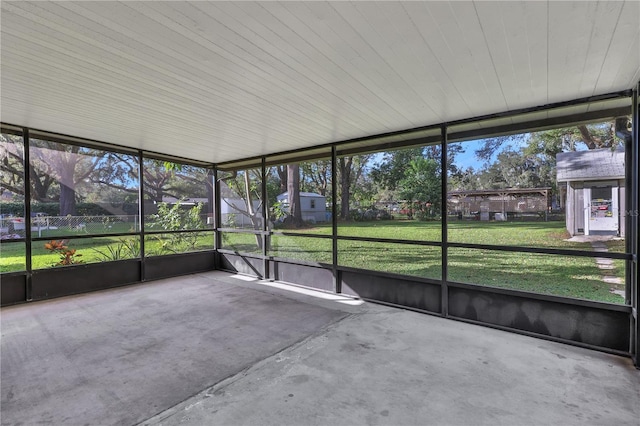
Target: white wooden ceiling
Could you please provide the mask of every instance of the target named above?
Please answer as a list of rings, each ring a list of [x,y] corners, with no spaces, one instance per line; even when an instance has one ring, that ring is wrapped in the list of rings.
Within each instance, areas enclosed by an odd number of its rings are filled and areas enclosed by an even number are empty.
[[[220,162],[544,104],[629,89],[640,80],[640,2],[516,2],[396,2],[23,2],[1,1],[1,121],[205,161]]]

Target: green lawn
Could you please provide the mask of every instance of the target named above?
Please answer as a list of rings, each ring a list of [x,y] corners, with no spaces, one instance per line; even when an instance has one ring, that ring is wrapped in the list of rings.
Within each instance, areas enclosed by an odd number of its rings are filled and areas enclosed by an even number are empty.
[[[448,226],[448,241],[453,242],[477,244],[512,245],[517,246],[550,248],[591,250],[591,244],[566,241],[570,237],[566,230],[564,222],[555,221],[551,222],[489,222],[467,221],[449,221]],[[376,238],[400,239],[418,241],[441,241],[441,221],[422,222],[411,220],[388,220],[384,221],[345,223],[339,223],[338,230],[338,236],[350,236]],[[311,234],[331,235],[332,229],[330,224],[317,224],[315,227],[287,231]],[[612,242],[611,247],[617,251],[620,246],[624,252],[624,242]]]
[[[77,254],[82,255],[76,258],[84,263],[93,263],[108,260],[120,260],[140,257],[135,248],[136,235],[129,237],[99,237],[65,240],[68,249],[75,249]],[[184,237],[176,239],[176,235],[164,234],[147,234],[145,241],[145,249],[148,256],[212,249],[214,245],[213,235],[211,231],[192,234],[180,234]],[[21,242],[0,243],[0,273],[25,270],[25,244]],[[32,265],[33,269],[40,269],[52,267],[60,260],[60,255],[52,253],[44,248],[46,241],[33,242]],[[189,236],[190,240],[185,240],[184,236]],[[129,243],[129,249],[123,242]]]
[[[25,260],[25,243],[21,242],[12,242],[10,243],[0,242],[0,273],[26,270]]]
[[[441,279],[441,249],[437,247],[367,242],[351,241],[338,241],[338,265],[359,268],[436,279]]]
[[[602,281],[603,274],[597,267],[593,258],[524,253],[452,248],[448,254],[448,278],[452,281],[520,290],[553,295],[616,303],[624,303],[623,298],[610,292],[610,285]]]
[[[610,292],[610,286],[602,281],[602,273],[597,267],[593,258],[472,249],[450,248],[448,254],[449,258],[448,279],[453,281],[614,303],[624,303],[623,298]],[[437,279],[441,279],[441,250],[437,247],[354,241],[338,241],[338,265]],[[523,222],[519,223],[489,222],[454,222],[449,223],[449,241],[465,243],[585,250],[592,250],[590,243],[569,242],[563,222]],[[338,235],[346,236],[434,241],[440,241],[441,223],[435,222],[401,221],[397,220],[340,224]],[[269,254],[273,256],[322,263],[332,263],[331,240],[293,236],[273,235],[271,241]],[[241,252],[260,253],[253,235],[230,233],[222,237],[225,248]],[[331,228],[328,224],[302,230],[307,234],[331,235]],[[610,241],[610,250],[615,252],[624,251],[624,241]],[[615,260],[614,274],[624,276],[624,261]]]
[[[597,268],[593,258],[457,248],[449,248],[448,280],[600,301],[623,303],[623,298],[609,292],[610,286],[601,280],[603,273]],[[441,251],[439,247],[355,241],[338,241],[338,265],[437,279],[441,279]],[[563,222],[463,222],[451,221],[449,225],[448,240],[453,242],[587,250],[592,250],[590,243],[569,242]],[[440,241],[441,226],[440,222],[421,222],[404,220],[340,223],[338,230],[340,236],[351,236],[430,241]],[[332,241],[328,239],[294,236],[274,235],[270,237],[268,254],[272,256],[321,263],[332,263]],[[192,241],[174,241],[167,235],[148,235],[145,243],[147,254],[156,255],[193,250],[209,249],[214,246],[211,231],[204,232]],[[85,263],[101,261],[106,258],[96,251],[113,252],[121,245],[121,238],[97,237],[72,240],[68,247],[77,249]],[[246,253],[262,253],[254,235],[239,233],[222,233],[222,248]],[[24,243],[3,243],[0,271],[5,272],[24,269]],[[50,267],[57,262],[57,255],[46,252],[42,242],[34,244],[33,269]],[[297,231],[307,234],[331,235],[332,228],[327,223]],[[611,252],[624,252],[624,241],[612,241],[607,244]],[[624,278],[624,261],[615,260],[613,274]]]

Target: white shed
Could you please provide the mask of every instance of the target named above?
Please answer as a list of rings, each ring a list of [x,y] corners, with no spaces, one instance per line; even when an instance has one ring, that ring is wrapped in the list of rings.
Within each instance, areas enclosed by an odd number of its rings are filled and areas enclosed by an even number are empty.
[[[326,203],[326,197],[319,194],[307,192],[300,192],[301,213],[303,221],[311,223],[326,222],[330,219],[327,214]],[[284,211],[288,213],[289,212],[288,205],[289,207],[288,192],[284,192],[276,197],[278,201],[284,205]]]
[[[623,148],[615,149],[605,148],[585,151],[559,153],[556,157],[557,161],[557,181],[562,197],[566,197],[565,206],[566,228],[571,235],[581,234],[588,235],[616,235],[625,236],[625,222],[624,218],[625,204],[625,153]]]
[[[248,210],[246,200],[239,198],[231,198],[223,197],[220,204],[221,222],[221,227],[228,227],[253,228],[254,225],[250,217],[247,213]],[[253,205],[254,211],[261,212],[261,204],[259,200],[253,200]]]

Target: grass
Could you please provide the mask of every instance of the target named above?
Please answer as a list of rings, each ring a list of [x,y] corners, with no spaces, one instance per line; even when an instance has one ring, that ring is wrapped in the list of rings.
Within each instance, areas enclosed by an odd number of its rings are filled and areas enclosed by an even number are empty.
[[[338,265],[359,268],[436,279],[441,279],[441,249],[437,247],[367,242],[351,241],[338,241]]]
[[[55,239],[55,238],[63,236],[67,237],[76,235],[80,236],[87,235],[89,232],[93,234],[124,233],[130,232],[133,233],[136,231],[131,223],[121,222],[114,222],[107,225],[92,223],[87,224],[85,228],[81,229],[71,227],[63,226],[53,229],[41,229],[39,232],[35,225],[31,234],[35,237],[39,237]]]
[[[6,243],[2,242],[0,245],[0,272],[4,273],[5,272],[22,271],[26,269],[25,254],[25,242],[16,242]]]
[[[565,223],[560,221],[550,222],[488,222],[466,221],[450,221],[448,225],[448,242],[479,244],[510,245],[516,246],[550,248],[591,250],[590,244],[577,242],[565,241],[571,237],[566,230]],[[400,239],[416,241],[441,241],[441,222],[437,221],[422,222],[410,220],[389,220],[385,221],[344,223],[338,224],[338,236],[348,236],[377,238]],[[319,224],[314,227],[290,231],[310,234],[331,235],[332,229],[330,224]],[[624,251],[624,242],[622,242],[622,251]]]
[[[271,238],[268,252],[270,256],[322,263],[332,264],[332,241],[329,239],[323,239],[300,237],[285,236],[279,235],[273,235]]]
[[[561,296],[614,303],[624,303],[623,298],[610,292],[610,286],[602,281],[602,273],[597,267],[594,258],[457,248],[450,248],[448,255],[448,280]],[[354,241],[338,241],[338,265],[436,279],[441,279],[441,250],[437,247]],[[454,222],[449,223],[449,241],[466,243],[583,250],[592,251],[590,243],[570,242],[563,222],[488,222]],[[440,222],[422,222],[396,220],[339,224],[338,236],[351,236],[432,241],[440,241],[441,227]],[[322,263],[332,263],[331,240],[293,236],[273,235],[269,255],[280,257]],[[252,253],[260,252],[252,235],[231,233],[225,236],[225,247],[236,251]],[[328,224],[302,230],[308,234],[331,235],[331,228]],[[624,251],[624,241],[611,241],[611,251]],[[624,276],[624,261],[615,261],[615,274]]]
[[[118,260],[136,258],[140,255],[121,248],[123,240],[137,240],[136,236],[129,237],[98,237],[78,239],[65,239],[67,247],[74,249],[81,255],[78,259],[85,263],[94,263],[109,260]],[[212,249],[214,245],[211,231],[193,234],[195,240],[188,243],[178,243],[168,234],[147,234],[145,241],[145,249],[148,256]],[[0,248],[0,272],[4,273],[25,270],[25,244],[21,242],[14,242],[10,243],[1,243]],[[59,260],[59,255],[48,251],[44,247],[45,241],[33,242],[32,259],[32,269],[42,269],[54,266]]]
[[[453,281],[614,303],[623,303],[623,298],[609,292],[610,286],[602,281],[602,272],[597,268],[593,258],[457,248],[449,248],[448,280]],[[338,265],[441,280],[441,251],[439,247],[340,240],[338,244]],[[448,227],[448,241],[453,242],[583,250],[592,250],[590,243],[569,242],[564,222],[465,222],[451,221]],[[405,220],[340,223],[337,235],[441,242],[441,222],[421,222]],[[268,255],[272,256],[319,263],[332,263],[332,240],[326,239],[279,235],[270,236]],[[102,261],[96,250],[118,247],[119,238],[97,237],[73,240],[68,246],[79,250],[85,263]],[[254,235],[239,233],[222,233],[222,248],[245,253],[262,253]],[[24,243],[3,243],[0,271],[24,270]],[[148,254],[161,254],[184,249],[170,246],[172,242],[168,235],[147,235],[146,250]],[[35,269],[49,267],[57,261],[57,256],[46,252],[36,244],[32,260]],[[333,228],[328,224],[320,224],[296,231],[300,233],[330,236]],[[192,246],[193,250],[210,249],[213,245],[211,232],[203,232]],[[611,252],[624,252],[624,241],[609,241],[608,246]],[[614,275],[624,278],[624,261],[615,260]]]
[[[602,275],[593,258],[577,257],[511,252],[501,252],[484,250],[451,248],[448,254],[448,278],[452,281],[498,287],[568,297],[615,303],[624,303],[623,298],[610,292],[610,285],[602,281]]]

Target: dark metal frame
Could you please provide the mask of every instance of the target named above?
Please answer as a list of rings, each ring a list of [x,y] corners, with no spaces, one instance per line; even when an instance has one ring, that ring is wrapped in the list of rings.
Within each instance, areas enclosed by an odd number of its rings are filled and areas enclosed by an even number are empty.
[[[29,184],[30,174],[30,134],[28,128],[23,128],[23,142],[24,162],[23,166],[24,174],[23,182],[24,186],[24,199],[25,247],[26,288],[26,301],[32,300],[33,291],[32,280],[32,260],[31,255],[32,251],[31,206],[29,201],[31,198],[31,185]]]
[[[441,295],[441,307],[443,316],[447,317],[449,314],[448,310],[449,304],[448,298],[449,294],[448,287],[448,240],[447,187],[448,169],[447,171],[448,161],[448,142],[447,127],[445,123],[441,129],[441,197],[442,203],[441,210],[441,239],[442,243],[441,248],[441,284],[442,288]]]
[[[633,91],[624,91],[456,121],[452,122],[338,142],[214,165],[116,145],[93,141],[97,148],[124,151],[128,153],[137,152],[141,171],[144,158],[155,158],[203,167],[214,167],[215,196],[213,201],[215,246],[210,252],[186,253],[183,258],[199,258],[194,263],[205,269],[233,269],[233,263],[224,257],[234,257],[246,266],[242,272],[263,278],[278,279],[278,265],[290,265],[297,270],[320,276],[328,271],[333,275],[332,288],[319,288],[325,291],[349,293],[348,280],[354,279],[367,287],[368,300],[531,335],[600,350],[632,356],[638,366],[639,343],[638,309],[640,302],[637,277],[638,229],[638,130],[639,126],[638,99],[639,84]],[[262,174],[261,191],[266,201],[266,188],[265,173],[267,165],[295,162],[327,157],[323,150],[331,151],[333,195],[337,194],[337,156],[347,155],[438,143],[441,147],[442,188],[443,200],[446,194],[447,146],[450,141],[456,142],[493,134],[513,133],[541,127],[562,124],[572,120],[591,120],[609,115],[627,114],[630,110],[626,107],[575,115],[570,115],[473,131],[448,132],[453,126],[508,117],[557,108],[632,97],[633,133],[632,146],[627,158],[631,160],[627,169],[627,201],[631,214],[627,217],[627,253],[599,253],[573,250],[458,243],[447,241],[447,215],[443,213],[441,241],[417,241],[339,236],[338,231],[336,200],[332,204],[332,236],[320,236],[301,233],[272,231],[268,229],[264,206],[262,230],[229,229],[220,227],[220,190],[218,170],[260,168]],[[464,248],[562,255],[623,259],[627,261],[629,294],[627,305],[616,305],[449,281],[447,276],[448,248]],[[503,307],[517,300],[534,301],[547,309],[555,307],[562,312],[570,311],[572,307],[600,312],[615,318],[609,325],[619,326],[621,317],[629,323],[629,337],[609,344],[597,339],[587,340],[549,334],[540,331],[535,324],[521,326],[483,319],[478,319],[464,313],[473,305],[459,305],[462,296],[470,298],[484,298]],[[339,265],[338,243],[342,241],[363,241],[440,247],[442,252],[442,276],[440,280],[407,276],[347,267]],[[299,237],[332,239],[332,261],[330,265],[268,256],[266,241],[272,235],[289,235]],[[260,235],[263,243],[261,253],[240,253],[222,248],[221,235],[224,231]],[[29,226],[25,228],[28,269],[24,274],[28,301],[32,293],[30,255],[32,242],[42,240],[32,237]],[[34,130],[40,134],[50,135],[64,143],[91,146],[93,142],[67,136]],[[144,181],[140,173],[140,185],[141,247],[144,254]],[[408,295],[419,295],[428,288],[439,293],[437,301],[420,298],[413,301],[407,300]],[[145,257],[136,260],[140,265],[140,280],[145,280]],[[416,137],[415,132],[441,132],[439,137]],[[66,273],[82,274],[79,269],[92,269],[90,264],[83,268],[64,268]],[[394,287],[407,288],[407,294],[389,292]],[[23,138],[27,147],[30,129],[23,128]],[[25,175],[28,171],[28,149],[25,149]],[[30,218],[29,203],[25,202],[25,216]],[[170,276],[174,272],[169,265],[165,276]],[[628,351],[620,346],[627,340]],[[210,263],[205,260],[207,256],[215,257]],[[404,135],[408,137],[403,140],[394,140]],[[89,236],[93,237],[111,236],[115,234]],[[207,232],[207,229],[188,232]],[[21,274],[2,274],[8,277]],[[30,190],[25,181],[25,191]]]
[[[6,240],[2,242],[25,242],[25,271],[2,273],[2,306],[80,293],[183,274],[215,269],[215,248],[213,244],[210,250],[204,250],[165,256],[145,256],[145,236],[156,234],[209,232],[215,236],[215,227],[195,230],[165,231],[145,231],[144,181],[143,177],[144,159],[155,159],[211,169],[215,173],[213,164],[136,149],[39,130],[2,124],[2,129],[22,136],[24,148],[23,166],[25,175],[24,196],[25,238]],[[53,142],[133,155],[137,157],[139,180],[138,188],[140,227],[138,232],[59,236],[55,239],[78,239],[134,236],[140,239],[140,258],[120,261],[100,262],[48,269],[33,270],[31,254],[34,242],[47,241],[51,238],[34,236],[30,225],[31,211],[31,187],[28,183],[30,166],[30,140],[36,137]],[[19,291],[20,283],[24,283],[24,292]],[[148,265],[153,267],[151,271],[147,271]]]
[[[342,286],[341,273],[338,268],[338,238],[337,240],[338,232],[338,215],[336,198],[337,198],[337,150],[336,146],[331,146],[331,174],[332,180],[331,182],[333,201],[331,206],[332,210],[332,263],[333,286],[337,294],[342,292]]]
[[[11,239],[3,240],[4,243],[23,243],[25,251],[25,271],[10,272],[2,274],[0,286],[0,302],[7,304],[19,303],[31,299],[31,275],[29,271],[31,270],[31,257],[26,255],[31,249],[31,242],[26,238],[27,226],[27,212],[23,209],[23,214],[25,221],[25,237],[16,239]],[[28,130],[22,127],[12,126],[5,127],[3,124],[2,131],[22,138],[24,156],[22,166],[25,174],[24,178],[26,179],[28,170],[26,166],[28,159],[28,151],[25,147],[25,138],[28,138]],[[31,194],[25,193],[25,198]]]
[[[267,258],[268,252],[267,240],[271,237],[268,233],[268,200],[266,176],[266,162],[265,157],[262,157],[260,170],[261,178],[261,185],[262,207],[263,214],[262,221],[262,233],[261,237],[262,247],[262,253],[265,257],[263,261],[263,278],[269,276],[269,263]]]
[[[146,233],[144,223],[145,214],[144,191],[144,158],[141,152],[138,152],[138,172],[139,180],[138,203],[140,222],[139,220],[140,227],[139,234],[140,254],[140,258],[144,260],[146,257],[145,239]],[[140,277],[141,281],[146,281],[146,262],[142,261],[140,264]]]
[[[629,294],[632,311],[630,318],[631,327],[630,350],[635,366],[640,369],[640,319],[638,313],[640,309],[640,288],[638,272],[638,253],[639,249],[638,224],[639,209],[638,194],[640,189],[639,172],[640,128],[640,80],[632,93],[632,138],[627,156],[629,163],[630,172],[627,181],[629,185],[627,191],[628,210],[627,214],[630,238],[627,242],[627,249],[633,256],[627,274],[627,281],[630,287]]]
[[[360,277],[370,290],[376,287],[375,280],[381,280],[399,286],[404,286],[410,292],[421,292],[429,286],[438,285],[440,289],[439,309],[435,311],[420,304],[406,301],[398,304],[388,299],[387,287],[379,287],[363,299],[451,318],[480,324],[576,345],[624,355],[634,353],[631,347],[627,352],[624,341],[635,342],[637,354],[637,320],[635,324],[635,337],[621,337],[617,334],[617,340],[608,342],[604,340],[573,338],[565,336],[546,335],[532,324],[519,326],[502,324],[460,316],[460,306],[455,306],[457,315],[452,315],[449,311],[457,301],[450,300],[451,295],[470,291],[477,297],[490,297],[510,304],[515,300],[529,300],[551,309],[567,312],[572,307],[602,313],[616,318],[605,334],[611,335],[613,330],[622,329],[620,319],[629,316],[637,317],[637,310],[629,305],[632,300],[626,299],[627,305],[620,305],[471,284],[448,281],[448,248],[460,248],[531,253],[562,256],[599,257],[625,260],[628,264],[636,262],[637,250],[624,253],[597,253],[592,251],[452,242],[447,239],[447,214],[442,215],[441,241],[414,241],[378,238],[340,236],[338,232],[337,215],[336,200],[332,205],[332,236],[263,230],[259,232],[265,239],[270,235],[287,235],[299,237],[332,239],[332,265],[269,256],[265,249],[260,255],[222,250],[217,251],[220,256],[232,255],[242,256],[245,261],[252,259],[260,260],[266,265],[290,264],[306,268],[310,277],[318,276],[318,270],[330,269],[334,278],[334,292],[342,293],[350,291],[342,277]],[[435,126],[431,126],[317,146],[309,149],[331,148],[333,194],[337,194],[337,156],[411,147],[417,144],[431,145],[436,143],[441,145],[442,192],[444,200],[447,190],[447,146],[450,141],[458,142],[493,134],[513,133],[565,124],[569,121],[583,122],[611,116],[628,114],[630,109],[625,107],[593,112],[549,118],[542,120],[505,125],[473,131],[449,132],[450,128],[457,125],[520,115],[533,112],[600,101],[628,98],[633,94],[631,90],[537,107],[467,119]],[[338,241],[358,241],[440,247],[442,259],[442,280],[393,274],[348,267],[339,264],[338,253]],[[306,148],[270,155],[269,158],[281,156],[282,160],[267,162],[265,156],[257,156],[241,161],[241,168],[250,168],[251,161],[269,164],[281,164],[283,160],[290,163],[317,158],[327,158],[323,154],[305,155]],[[379,141],[387,137],[413,133],[417,131],[434,131],[440,129],[440,137],[411,137],[406,140],[387,142]],[[637,228],[637,221],[626,229],[628,242]],[[220,164],[225,170],[233,170],[238,162],[231,161]],[[239,232],[258,235],[257,231],[224,229],[225,232]],[[304,285],[325,291],[331,291],[313,284],[313,277]],[[636,289],[631,292],[637,300],[637,282],[628,281],[628,286]],[[637,176],[634,184],[627,188],[637,188]],[[251,275],[251,270],[239,271]],[[273,279],[270,273],[262,275]]]

